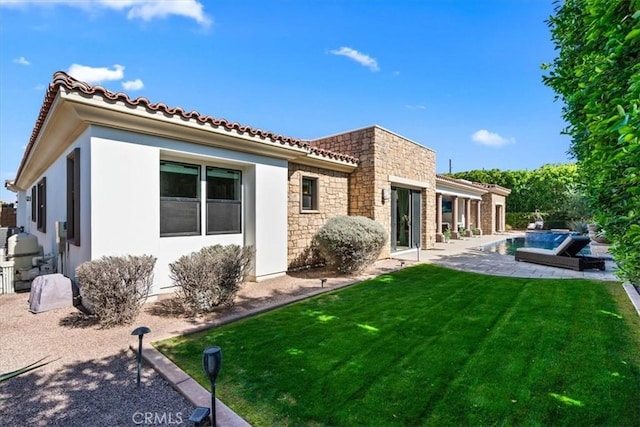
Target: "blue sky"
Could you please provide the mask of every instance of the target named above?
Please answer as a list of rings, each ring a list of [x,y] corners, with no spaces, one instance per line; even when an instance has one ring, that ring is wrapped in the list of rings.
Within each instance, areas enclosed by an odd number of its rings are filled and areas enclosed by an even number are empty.
[[[438,173],[448,172],[450,158],[454,172],[476,169],[534,169],[548,163],[568,163],[569,138],[560,134],[563,127],[560,102],[554,102],[554,93],[542,84],[540,64],[554,60],[555,54],[545,21],[553,12],[552,0],[439,0],[405,1],[296,0],[282,1],[254,0],[231,1],[67,0],[0,0],[0,178],[13,180],[53,73],[60,70],[115,91],[218,117],[297,138],[311,139],[376,124],[436,150]],[[0,200],[13,201],[16,197],[2,187]]]

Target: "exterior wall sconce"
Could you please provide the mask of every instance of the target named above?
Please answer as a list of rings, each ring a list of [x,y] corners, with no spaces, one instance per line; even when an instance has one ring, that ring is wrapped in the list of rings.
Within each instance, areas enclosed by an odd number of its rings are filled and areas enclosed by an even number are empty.
[[[382,191],[382,202],[385,203],[389,201],[390,199],[390,192],[388,188],[383,188]]]

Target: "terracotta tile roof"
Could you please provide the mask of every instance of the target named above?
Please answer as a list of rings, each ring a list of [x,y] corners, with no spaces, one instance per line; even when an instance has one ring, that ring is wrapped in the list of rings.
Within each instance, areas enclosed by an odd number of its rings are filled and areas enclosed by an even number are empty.
[[[338,153],[311,145],[308,146],[310,152],[321,156],[326,157],[337,160],[345,161],[351,163],[358,164],[359,160],[355,157],[345,154]]]
[[[495,184],[478,183],[474,183],[477,185],[489,190],[498,190],[504,192],[511,192],[511,189]]]
[[[223,119],[201,114],[195,110],[187,111],[181,107],[170,107],[163,103],[152,103],[145,97],[131,98],[126,94],[121,92],[112,92],[101,86],[94,86],[76,79],[64,72],[60,71],[53,74],[53,80],[49,85],[29,142],[16,176],[19,176],[47,117],[60,88],[90,96],[97,95],[102,97],[106,100],[113,102],[120,101],[131,106],[144,106],[148,111],[161,112],[168,116],[178,116],[188,120],[192,119],[204,124],[208,123],[215,127],[222,127],[231,131],[235,131],[241,135],[246,134],[270,140],[274,143],[306,149],[310,152],[330,159],[344,161],[354,164],[358,164],[358,158],[313,147],[306,141],[243,125]]]
[[[475,182],[470,181],[461,179],[454,178],[441,174],[437,174],[436,177],[437,180],[459,184],[467,185],[472,187],[476,187],[480,189],[486,190],[497,190],[503,192],[511,192],[511,190],[507,188],[500,186],[496,184],[490,184]]]
[[[453,178],[445,175],[437,174],[436,177],[437,180],[453,183],[461,185],[466,185],[471,187],[475,187],[486,191],[486,188],[482,185],[466,180]]]

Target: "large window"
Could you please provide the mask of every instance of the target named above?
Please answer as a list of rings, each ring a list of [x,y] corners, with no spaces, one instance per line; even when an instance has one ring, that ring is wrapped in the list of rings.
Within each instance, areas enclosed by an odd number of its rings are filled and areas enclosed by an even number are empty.
[[[37,184],[37,221],[37,229],[42,232],[46,234],[46,177],[43,177]]]
[[[302,194],[301,209],[304,211],[314,211],[318,210],[318,182],[317,178],[303,177],[302,180]]]
[[[201,235],[202,211],[206,216],[204,220],[207,234],[221,234],[242,233],[242,171],[224,168],[187,164],[168,161],[160,161],[160,236]],[[204,203],[200,194],[203,181],[205,185]]]
[[[80,148],[75,148],[71,154],[67,157],[67,184],[66,188],[67,206],[67,240],[72,244],[80,247]]]
[[[200,234],[200,166],[164,161],[160,161],[160,236],[196,235]]]
[[[207,219],[206,224],[207,230],[207,234],[216,234],[241,233],[241,214],[242,210],[241,195],[241,172],[237,170],[224,169],[213,167],[206,167],[207,211]]]

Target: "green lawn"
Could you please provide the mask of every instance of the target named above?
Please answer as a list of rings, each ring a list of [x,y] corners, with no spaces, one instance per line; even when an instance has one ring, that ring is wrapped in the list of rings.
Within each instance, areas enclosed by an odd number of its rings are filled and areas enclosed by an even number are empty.
[[[338,291],[205,332],[160,342],[156,346],[208,389],[201,362],[203,348],[213,345],[221,346],[224,360],[217,386],[218,397],[255,426],[384,426],[433,425],[452,426],[475,425],[589,425],[640,426],[640,321],[620,284],[582,280],[524,279],[488,276],[451,270],[431,265],[418,265]]]

